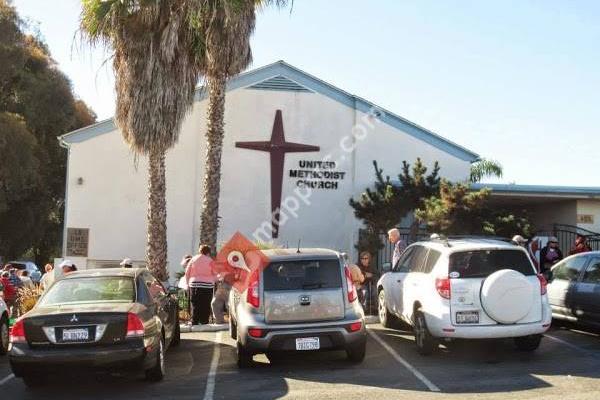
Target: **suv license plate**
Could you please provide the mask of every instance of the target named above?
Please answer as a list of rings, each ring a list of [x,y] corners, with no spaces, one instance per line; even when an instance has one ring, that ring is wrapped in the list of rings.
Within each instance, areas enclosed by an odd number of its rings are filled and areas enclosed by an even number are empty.
[[[457,312],[456,315],[456,323],[459,324],[475,324],[479,323],[479,312],[477,311],[470,311],[468,312]]]
[[[307,338],[296,338],[296,350],[316,350],[320,349],[320,342],[319,337],[309,337]]]
[[[88,329],[64,329],[62,332],[62,340],[65,341],[85,341],[89,340],[89,333]]]

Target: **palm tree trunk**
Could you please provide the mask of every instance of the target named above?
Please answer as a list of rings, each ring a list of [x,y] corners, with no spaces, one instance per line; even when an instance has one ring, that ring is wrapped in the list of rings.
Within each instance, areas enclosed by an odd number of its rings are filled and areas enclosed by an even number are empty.
[[[148,191],[147,228],[147,241],[146,256],[148,268],[156,278],[163,282],[168,280],[168,273],[166,268],[167,260],[167,234],[166,217],[167,213],[166,206],[165,153],[159,150],[152,150],[149,155],[149,163],[148,168],[149,172]]]
[[[218,228],[218,214],[220,190],[221,164],[222,148],[224,133],[225,86],[226,82],[225,76],[208,77],[209,99],[207,114],[206,150],[205,165],[205,173],[203,187],[203,207],[200,226],[200,243],[209,245],[212,251],[216,252],[216,247]]]

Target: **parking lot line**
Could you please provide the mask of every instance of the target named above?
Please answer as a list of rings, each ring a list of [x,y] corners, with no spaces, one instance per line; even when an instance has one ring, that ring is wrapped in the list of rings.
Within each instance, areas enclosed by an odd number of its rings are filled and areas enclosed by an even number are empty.
[[[544,336],[552,340],[562,344],[568,347],[591,356],[596,357],[596,354],[584,348],[571,343],[563,339],[548,334],[544,334]]]
[[[428,388],[431,392],[440,392],[441,390],[419,371],[398,354],[392,347],[388,344],[375,332],[369,327],[367,327],[368,334],[372,336],[382,347],[388,351],[393,358],[401,364],[407,369]]]
[[[11,374],[7,376],[1,380],[0,381],[0,386],[5,384],[5,383],[9,381],[15,377],[14,374]]]
[[[216,333],[216,337],[214,347],[210,368],[207,379],[204,400],[212,400],[214,395],[216,377],[220,356],[222,337],[222,332],[220,331]]]

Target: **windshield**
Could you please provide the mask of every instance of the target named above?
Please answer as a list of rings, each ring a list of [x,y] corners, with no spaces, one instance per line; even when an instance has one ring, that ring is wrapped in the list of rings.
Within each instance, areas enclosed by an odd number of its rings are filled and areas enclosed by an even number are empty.
[[[109,302],[132,302],[135,300],[133,279],[129,277],[83,277],[60,280],[55,283],[41,299],[39,303],[40,306],[46,306],[63,304],[86,303]]]
[[[341,288],[341,270],[339,262],[336,258],[331,260],[309,260],[280,262],[272,263],[266,267],[263,273],[265,290],[305,290],[310,289]]]
[[[506,269],[511,269],[526,275],[535,275],[535,271],[528,257],[523,251],[517,250],[476,250],[474,251],[458,252],[450,255],[449,273],[458,273],[458,278],[462,278],[485,277],[499,270]]]

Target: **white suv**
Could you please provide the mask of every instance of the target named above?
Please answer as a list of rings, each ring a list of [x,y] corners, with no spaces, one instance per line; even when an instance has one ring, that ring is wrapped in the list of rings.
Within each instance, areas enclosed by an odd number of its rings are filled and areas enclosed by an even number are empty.
[[[530,352],[538,348],[543,334],[550,326],[552,315],[546,292],[546,281],[536,270],[525,250],[518,246],[499,240],[475,238],[459,238],[415,243],[407,248],[391,271],[384,274],[378,282],[379,318],[384,327],[392,327],[398,322],[403,321],[412,327],[418,352],[424,355],[431,354],[437,347],[440,340],[465,339],[513,338],[518,349]]]

